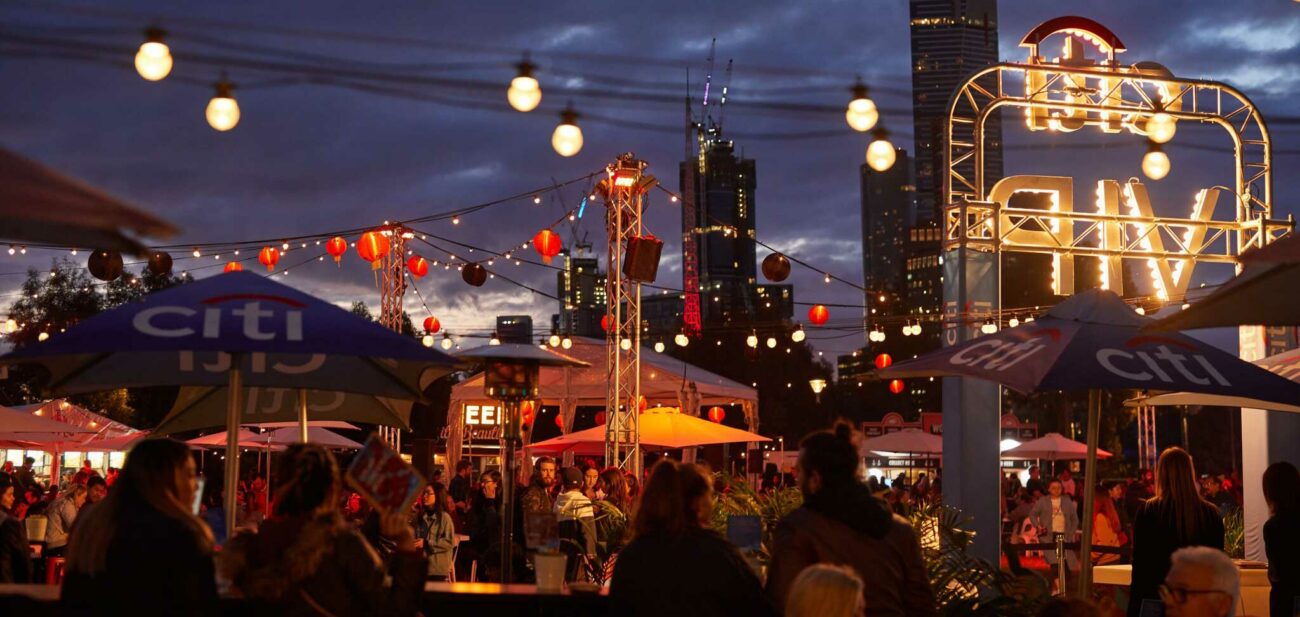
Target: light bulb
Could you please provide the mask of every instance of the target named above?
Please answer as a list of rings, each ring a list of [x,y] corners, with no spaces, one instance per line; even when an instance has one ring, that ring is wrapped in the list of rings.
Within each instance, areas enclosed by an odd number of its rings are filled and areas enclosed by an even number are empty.
[[[758,338],[755,334],[751,333],[746,339],[746,345],[751,348],[757,348],[758,344]]]
[[[553,348],[559,346],[561,342],[560,338],[558,334],[551,334],[548,340],[548,344]]]
[[[870,130],[877,124],[879,117],[879,112],[874,102],[868,96],[868,90],[865,85],[859,82],[852,89],[853,99],[848,105],[845,116],[850,127],[859,132],[865,132]]]
[[[426,347],[432,347],[435,342],[435,338],[431,335],[426,334],[422,338],[422,344]]]
[[[1165,177],[1169,173],[1171,166],[1170,161],[1168,157],[1157,144],[1152,144],[1148,152],[1144,155],[1141,165],[1144,175],[1153,180],[1159,180]]]
[[[876,339],[880,342],[883,342],[887,337],[886,333],[882,330],[878,330],[877,333],[878,338]]]
[[[452,339],[448,336],[444,336],[444,337],[440,343],[441,349],[447,350],[451,349],[453,345]]]
[[[500,339],[498,338],[497,334],[493,333],[489,341],[489,345],[494,346],[500,345],[501,343]]]
[[[542,97],[542,93],[538,82],[532,75],[532,71],[535,66],[525,60],[517,65],[519,72],[517,76],[513,78],[507,93],[508,103],[516,110],[522,112],[530,112],[538,106]]]
[[[1145,127],[1145,131],[1149,139],[1156,143],[1163,144],[1169,142],[1174,136],[1176,132],[1176,121],[1170,114],[1163,112],[1159,112],[1148,119]]]
[[[1145,315],[1145,309],[1140,306],[1135,309],[1136,313],[1140,315]]]
[[[803,342],[806,338],[806,334],[801,325],[792,332],[791,337],[792,341],[796,343]]]
[[[573,344],[572,340],[566,336],[561,341],[561,347],[567,350],[572,348]]]
[[[1017,317],[1013,317],[1008,321],[1008,325],[1013,328],[1018,327],[1016,326],[1020,325],[1020,321]]]
[[[215,94],[208,104],[205,113],[207,121],[213,129],[223,132],[233,129],[240,122],[240,111],[239,106],[233,95],[234,85],[223,79],[215,85]]]
[[[13,333],[17,331],[18,325],[15,319],[8,319],[5,323],[5,329],[6,333]]]
[[[677,346],[682,347],[687,347],[689,344],[689,338],[683,333],[679,333],[674,337],[674,341]]]
[[[38,341],[41,342],[45,341],[49,338],[49,334],[46,332],[40,332],[38,335]]]
[[[173,67],[173,59],[168,46],[164,42],[165,32],[157,28],[147,28],[145,32],[145,41],[140,47],[134,59],[135,67],[140,76],[149,81],[159,81],[168,76]]]
[[[901,329],[903,336],[911,336],[911,324],[905,324]]]
[[[778,342],[775,337],[770,337],[766,339],[766,344],[768,348],[775,348]]]
[[[658,353],[662,353],[665,349],[665,344],[661,341],[657,341],[654,345],[654,351]]]
[[[619,345],[620,349],[627,351],[632,348],[632,343],[631,339],[624,338],[620,340]]]
[[[1025,319],[1025,323],[1030,323],[1035,321],[1035,318],[1031,316]]]
[[[581,130],[576,123],[578,115],[570,106],[561,113],[561,121],[554,130],[552,137],[552,146],[557,153],[565,157],[572,157],[580,151],[583,145],[583,136]]]
[[[981,328],[981,332],[985,334],[991,334],[997,332],[997,326],[990,321],[986,321]]]
[[[896,153],[893,145],[888,139],[888,132],[879,127],[873,134],[874,140],[869,145],[866,152],[866,162],[874,171],[881,172],[889,170],[894,164],[896,160]]]

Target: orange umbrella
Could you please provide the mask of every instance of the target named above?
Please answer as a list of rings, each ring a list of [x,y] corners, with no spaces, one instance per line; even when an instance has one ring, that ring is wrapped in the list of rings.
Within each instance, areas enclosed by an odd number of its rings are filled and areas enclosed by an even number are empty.
[[[644,446],[671,449],[713,444],[772,441],[760,435],[715,423],[696,417],[681,413],[678,408],[666,407],[649,408],[639,416],[640,445]],[[572,449],[578,453],[582,453],[593,444],[603,444],[605,440],[606,425],[601,425],[585,430],[571,433],[530,445],[529,448],[535,452],[560,452]]]

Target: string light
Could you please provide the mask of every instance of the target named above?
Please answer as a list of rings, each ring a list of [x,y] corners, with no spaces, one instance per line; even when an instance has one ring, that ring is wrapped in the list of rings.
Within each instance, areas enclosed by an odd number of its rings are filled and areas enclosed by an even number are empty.
[[[1018,327],[1021,323],[1019,319],[1013,316],[1008,322],[1008,326],[1012,328]]]
[[[577,125],[578,114],[571,105],[561,112],[561,120],[554,130],[552,137],[552,146],[557,153],[564,157],[571,157],[579,153],[583,145],[583,137],[581,129]]]
[[[859,132],[865,132],[870,130],[877,124],[879,117],[879,112],[876,105],[868,96],[868,88],[859,80],[851,90],[853,98],[850,102],[845,113],[846,120],[852,129]]]
[[[766,340],[766,346],[769,348],[774,348],[777,346],[778,342],[775,337],[768,337]]]
[[[685,333],[679,333],[674,337],[674,341],[676,345],[683,348],[689,346],[689,339]]]
[[[236,127],[240,120],[241,115],[239,106],[233,95],[234,85],[228,81],[224,77],[214,85],[215,93],[209,102],[205,111],[205,117],[210,126],[217,131],[224,132],[231,130]]]
[[[554,333],[550,335],[548,342],[551,348],[557,347],[561,344],[561,340],[559,335]]]
[[[877,127],[872,134],[874,139],[869,145],[866,151],[866,162],[874,171],[881,172],[889,170],[895,163],[897,155],[893,145],[888,139],[889,135],[888,131],[882,127]]]
[[[985,322],[981,327],[981,332],[984,334],[992,334],[997,331],[997,327],[990,319]]]
[[[507,92],[507,99],[512,108],[521,112],[529,112],[535,109],[540,103],[542,96],[540,86],[536,78],[532,76],[532,71],[536,67],[525,59],[517,65],[518,73],[512,80]]]
[[[493,332],[489,341],[489,345],[494,346],[501,345],[501,342],[496,332]]]
[[[1141,166],[1144,175],[1153,180],[1160,180],[1167,176],[1171,168],[1171,162],[1158,143],[1151,141],[1147,152],[1142,159]]]
[[[571,349],[573,345],[572,339],[565,335],[561,341],[561,347],[566,350]],[[662,345],[661,343],[658,345]]]
[[[665,349],[665,344],[661,341],[657,341],[654,345],[654,351],[658,353],[663,353]]]
[[[1155,114],[1147,120],[1145,127],[1146,134],[1151,141],[1160,144],[1168,143],[1174,136],[1176,132],[1176,120],[1169,114],[1163,111]]]
[[[757,348],[758,344],[758,338],[755,332],[751,332],[751,334],[746,337],[746,345],[751,348]]]
[[[802,342],[806,339],[806,334],[801,324],[796,325],[796,329],[791,333],[791,338],[793,342],[798,343]]]
[[[450,333],[444,333],[443,337],[440,343],[441,348],[444,350],[449,350],[453,347],[453,342],[449,334]]]
[[[165,32],[158,28],[151,27],[144,31],[145,39],[134,58],[134,63],[138,74],[146,80],[154,82],[159,81],[167,77],[173,68],[173,59],[168,46],[164,42]]]

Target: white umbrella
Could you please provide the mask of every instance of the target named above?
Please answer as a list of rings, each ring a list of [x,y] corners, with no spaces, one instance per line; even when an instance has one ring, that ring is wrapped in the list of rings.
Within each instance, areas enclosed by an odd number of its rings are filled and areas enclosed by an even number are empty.
[[[1001,458],[1007,460],[1085,460],[1087,456],[1087,444],[1066,438],[1061,434],[1053,432],[1002,452]],[[1097,449],[1097,458],[1109,458],[1112,454],[1104,450]]]
[[[307,430],[309,442],[331,449],[360,449],[364,446],[359,443],[339,435],[331,431],[315,426],[309,426]],[[298,426],[295,425],[271,431],[267,434],[263,435],[269,444],[286,446],[292,444],[303,443]]]
[[[859,447],[859,451],[862,456],[867,456],[870,452],[883,453],[900,453],[908,455],[936,455],[942,453],[942,437],[915,428],[886,433],[880,436],[864,440]]]

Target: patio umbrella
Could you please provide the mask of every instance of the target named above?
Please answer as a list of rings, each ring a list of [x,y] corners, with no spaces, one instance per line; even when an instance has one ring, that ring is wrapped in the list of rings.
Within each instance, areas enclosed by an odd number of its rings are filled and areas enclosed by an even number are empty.
[[[358,450],[362,448],[361,444],[324,428],[312,426],[308,427],[309,442],[331,449],[347,449]],[[273,445],[281,445],[285,446],[303,442],[296,426],[273,430],[265,435],[267,442]]]
[[[1007,460],[1083,460],[1088,458],[1088,445],[1068,438],[1054,432],[1029,441],[1001,453],[1001,458]],[[1097,448],[1096,453],[1097,458],[1109,458],[1113,454]]]
[[[886,433],[882,435],[864,440],[859,447],[859,454],[866,457],[870,452],[901,453],[908,455],[934,455],[942,453],[942,437],[919,429],[912,428]]]
[[[124,234],[123,229],[138,235],[167,238],[178,232],[177,228],[159,218],[139,210],[122,201],[10,151],[0,148],[0,238],[16,242],[55,244],[145,254],[147,249],[137,241]]]
[[[221,431],[188,440],[184,442],[193,448],[217,450],[226,448],[229,438],[228,432]],[[248,449],[261,449],[266,448],[270,445],[266,434],[255,433],[245,428],[240,428],[236,435],[238,447]]]
[[[1300,325],[1300,294],[1278,291],[1300,289],[1300,262],[1293,263],[1249,265],[1241,275],[1232,279],[1211,293],[1194,302],[1186,309],[1159,320],[1147,327],[1154,332],[1243,325],[1284,326]]]
[[[1177,333],[1152,335],[1141,332],[1152,320],[1139,315],[1113,292],[1095,289],[1072,296],[1035,321],[948,347],[875,372],[884,379],[924,376],[957,376],[993,381],[1022,392],[1061,390],[1090,390],[1088,426],[1088,464],[1085,477],[1084,512],[1092,512],[1100,409],[1100,389],[1157,389],[1256,397],[1263,400],[1300,401],[1300,385],[1264,370],[1201,341]],[[1081,554],[1086,568],[1080,582],[1082,592],[1090,586],[1091,516],[1084,519]]]
[[[128,451],[137,443],[149,437],[151,433],[147,431],[139,431],[107,439],[95,439],[81,444],[75,448],[69,450],[92,452],[121,452]]]
[[[1228,396],[1188,392],[1164,392],[1147,394],[1125,401],[1125,406],[1133,407],[1148,406],[1185,406],[1190,405],[1232,407],[1240,407],[1300,413],[1300,405],[1262,400],[1248,396]],[[1300,348],[1253,361],[1256,366],[1293,381],[1300,382]]]
[[[659,407],[645,410],[639,417],[639,440],[642,445],[667,449],[672,449],[715,444],[772,441],[760,435],[737,429],[685,414],[676,408]],[[567,434],[532,444],[529,448],[535,451],[557,451],[549,449],[557,448],[561,451],[582,444],[599,444],[602,452],[604,447],[606,426],[603,424],[592,428]]]
[[[308,425],[318,425],[322,421],[336,422],[331,428],[356,429],[348,421],[408,428],[413,401],[344,392],[317,390],[306,390],[306,416],[311,419]],[[163,435],[225,426],[230,390],[225,387],[182,387],[170,411],[155,430],[156,434]],[[240,403],[243,415],[243,424],[255,424],[262,427],[279,428],[286,426],[300,426],[299,416],[302,409],[298,389],[249,387],[242,389],[245,395]]]
[[[144,386],[201,386],[239,392],[245,387],[299,389],[299,423],[305,426],[308,391],[337,391],[396,399],[419,400],[424,386],[450,371],[456,360],[317,298],[253,273],[237,272],[219,275],[156,292],[141,300],[93,316],[43,342],[32,344],[0,357],[0,365],[38,363],[51,373],[47,388],[58,394]],[[232,432],[227,441],[226,512],[234,512],[238,467],[238,443]],[[231,432],[242,423],[242,395],[228,398],[226,429]],[[227,531],[233,531],[234,516],[230,516]]]

